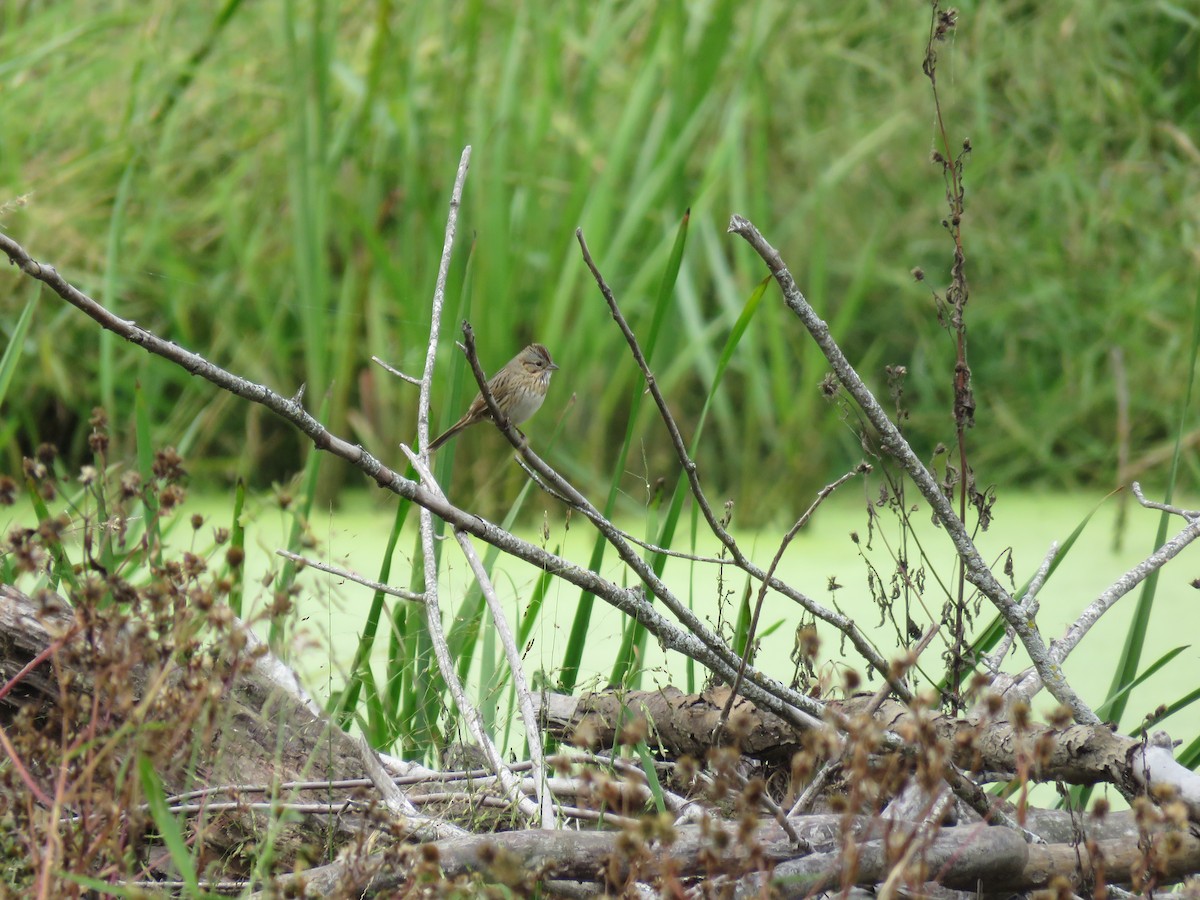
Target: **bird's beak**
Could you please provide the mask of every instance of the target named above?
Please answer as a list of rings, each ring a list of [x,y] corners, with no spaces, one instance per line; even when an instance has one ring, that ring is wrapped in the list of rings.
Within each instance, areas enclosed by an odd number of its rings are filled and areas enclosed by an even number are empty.
[[[558,365],[552,362],[548,365],[548,370],[552,371],[560,369]]]

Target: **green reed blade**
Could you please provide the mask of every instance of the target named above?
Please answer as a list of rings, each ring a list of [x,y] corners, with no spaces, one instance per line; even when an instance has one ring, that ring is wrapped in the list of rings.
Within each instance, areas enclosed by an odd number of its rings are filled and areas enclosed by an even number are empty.
[[[1109,694],[1116,695],[1136,678],[1140,657],[1146,641],[1160,570],[1155,570],[1143,582],[1117,665]],[[1171,503],[1180,472],[1181,456],[1191,414],[1198,354],[1200,354],[1200,288],[1198,288],[1193,302],[1192,329],[1185,391],[1179,407],[1174,449],[1163,502],[1167,504]],[[1164,511],[1160,516],[1153,549],[1157,549],[1166,541],[1170,515]],[[1125,710],[1128,698],[1127,694],[1122,694],[1112,706],[1109,716],[1118,723]]]
[[[169,809],[161,782],[150,759],[144,755],[139,755],[137,761],[138,776],[146,802],[159,835],[168,850],[172,863],[187,887],[188,896],[199,897],[207,895],[201,889],[193,858],[179,822]]]
[[[137,381],[134,386],[135,410],[135,430],[137,445],[138,468],[142,483],[141,499],[144,511],[143,521],[146,537],[148,557],[157,567],[162,563],[162,542],[156,484],[153,469],[154,453],[151,424],[145,390],[141,382]]]
[[[26,337],[41,295],[40,286],[26,303],[12,330],[7,347],[0,359],[0,404],[3,404],[9,386],[23,351]]]
[[[998,644],[1005,633],[1005,622],[1000,615],[996,614],[972,642],[968,654],[968,659],[980,659]],[[1066,558],[1068,554],[1104,501],[1100,502],[1080,522],[1062,544],[1050,566],[1042,589],[1043,593],[1046,586],[1059,566]],[[970,668],[962,671],[956,683],[950,687],[957,690],[976,669]],[[1032,576],[1013,595],[1018,598],[1023,598],[1031,586]],[[947,691],[948,685],[944,678],[938,684],[938,691],[943,692]]]
[[[1112,720],[1112,711],[1117,705],[1127,702],[1128,696],[1132,691],[1168,664],[1191,645],[1183,645],[1169,651],[1140,673],[1129,684],[1124,686],[1114,695],[1107,699],[1095,709],[1096,714],[1103,720]]]
[[[240,554],[241,564],[228,568],[231,586],[229,594],[229,602],[232,612],[240,618],[243,614],[244,585],[246,564],[245,547],[245,529],[243,518],[246,494],[245,480],[239,477],[235,485],[234,505],[230,529],[230,549]]]
[[[364,676],[369,676],[371,655],[383,611],[386,594],[377,590],[373,596],[349,672],[349,678],[335,704],[331,698],[330,711],[343,729],[348,729],[357,704]],[[380,584],[389,584],[391,569],[396,547],[412,504],[410,500],[402,498],[398,503],[377,579]],[[403,477],[415,478],[415,471],[410,464]],[[408,602],[397,599],[397,603],[404,604]]]
[[[687,211],[681,219],[666,270],[660,283],[652,318],[650,333],[642,347],[646,360],[653,361],[653,352],[682,261],[691,211]],[[587,641],[594,598],[589,592],[581,592],[562,662],[559,684],[560,691],[571,693],[578,679],[583,652]],[[639,380],[632,394],[625,438],[618,454],[603,512],[605,518],[611,518],[632,445],[639,412],[645,396],[645,391]],[[600,571],[606,547],[605,538],[597,536],[588,565],[594,571]],[[620,683],[618,672],[614,670],[613,677]]]

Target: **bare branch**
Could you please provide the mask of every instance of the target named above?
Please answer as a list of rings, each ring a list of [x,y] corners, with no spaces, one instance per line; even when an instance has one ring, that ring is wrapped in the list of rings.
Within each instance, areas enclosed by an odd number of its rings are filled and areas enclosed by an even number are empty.
[[[475,349],[474,332],[468,321],[462,325],[465,352],[480,391],[497,426],[519,453],[524,462],[559,496],[580,512],[596,527],[643,583],[707,650],[705,665],[716,674],[732,684],[741,659],[726,642],[706,628],[694,612],[681,602],[647,563],[623,538],[620,531],[597,510],[588,499],[555,470],[533,452],[524,436],[503,417],[491,392]],[[795,724],[816,727],[823,712],[822,704],[749,668],[746,676],[771,699],[767,701],[768,708]],[[642,599],[646,611],[653,608]]]
[[[393,367],[376,355],[372,355],[370,359],[385,370],[394,376],[415,386],[421,386],[421,380],[413,376],[408,375]]]
[[[427,506],[420,508],[420,531],[424,571],[426,624],[438,669],[473,740],[481,749],[507,795],[515,802],[523,815],[536,822],[541,810],[519,791],[519,782],[508,767],[487,730],[481,715],[466,693],[450,653],[443,627],[438,592],[438,567],[432,514]],[[418,406],[418,441],[422,455],[409,455],[414,464],[421,464],[428,458],[428,436],[429,406],[445,290],[463,186],[472,149],[468,146],[463,151],[451,199],[432,307],[430,332]],[[432,491],[441,493],[427,467],[422,465],[420,474]]]
[[[810,521],[818,506],[840,486],[864,470],[869,472],[869,467],[863,466],[843,475],[820,490],[815,500],[794,524],[785,535],[761,582],[745,641],[745,645],[738,673],[721,715],[721,727],[723,728],[738,694],[747,664],[752,653],[759,620],[769,583],[787,548],[802,528]]]
[[[584,259],[599,287],[641,370],[670,435],[672,443],[688,480],[691,491],[711,530],[730,552],[734,564],[755,579],[766,582],[769,586],[846,635],[866,662],[886,680],[890,677],[888,664],[850,618],[830,610],[778,579],[769,577],[743,554],[732,536],[714,513],[699,481],[697,465],[691,458],[678,428],[636,338],[621,312],[613,294],[592,258],[581,229],[577,228],[576,234]],[[907,688],[898,682],[892,687],[902,696],[907,696]]]
[[[678,652],[731,680],[736,672],[736,653],[729,663],[696,638],[680,630],[645,601],[640,587],[624,588],[529,541],[525,541],[476,514],[453,505],[440,493],[402,476],[358,446],[328,431],[296,401],[234,374],[132,322],[120,318],[63,279],[51,266],[36,262],[17,242],[0,232],[0,247],[23,272],[48,286],[103,327],[235,395],[264,406],[309,437],[317,448],[350,462],[380,486],[416,503],[453,526],[600,598],[647,628],[664,648]],[[793,718],[797,715],[789,708],[795,693],[766,678],[744,693],[758,704]]]
[[[417,810],[385,771],[375,751],[360,735],[356,740],[364,767],[372,783],[378,792],[386,809],[397,820],[403,821],[405,817],[417,815]]]
[[[764,260],[780,287],[786,304],[800,319],[830,364],[835,375],[879,433],[883,449],[897,460],[919,490],[950,537],[965,568],[967,578],[987,597],[1017,634],[1047,688],[1056,699],[1071,709],[1076,721],[1089,724],[1098,723],[1098,718],[1068,683],[1060,667],[1053,662],[1046,644],[1033,621],[1001,585],[979,553],[966,528],[937,482],[849,362],[831,335],[827,324],[818,316],[799,289],[777,250],[771,246],[752,223],[740,216],[733,215],[728,230],[742,237]]]
[[[1200,511],[1194,510],[1188,510],[1150,500],[1146,498],[1139,483],[1135,481],[1131,486],[1132,491],[1139,502],[1143,507],[1157,510],[1184,518],[1190,522],[1194,522],[1200,518]]]
[[[1021,601],[1022,607],[1030,618],[1035,618],[1040,605],[1037,596],[1049,575],[1050,568],[1059,551],[1059,545],[1055,540],[1051,545],[1039,568],[1030,582],[1029,587]],[[983,659],[981,663],[984,669],[995,674],[999,672],[1001,663],[1011,648],[1015,638],[1015,633],[1010,626],[1006,628],[1005,636],[994,651]]]
[[[348,580],[373,590],[387,594],[406,601],[423,602],[423,595],[398,588],[379,582],[371,580],[349,570],[311,559],[283,549],[276,549],[276,555],[290,560],[311,568]]]
[[[1061,664],[1078,645],[1082,639],[1103,615],[1134,588],[1176,556],[1200,536],[1200,519],[1187,517],[1188,524],[1175,536],[1115,581],[1083,610],[1061,639],[1053,642],[1050,654],[1055,664]],[[1039,685],[1032,674],[1021,681],[1020,688],[1030,696],[1036,693]]]
[[[422,452],[427,454],[430,398],[434,371],[436,365],[437,347],[451,254],[457,226],[458,211],[461,204],[462,191],[470,161],[471,149],[469,145],[463,149],[451,197],[444,238],[444,242],[432,301],[430,335],[424,368],[420,383],[420,391],[418,407],[418,444]]]

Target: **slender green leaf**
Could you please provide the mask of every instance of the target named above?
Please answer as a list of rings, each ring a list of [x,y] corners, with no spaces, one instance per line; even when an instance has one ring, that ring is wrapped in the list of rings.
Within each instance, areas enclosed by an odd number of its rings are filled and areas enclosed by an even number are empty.
[[[331,697],[331,711],[335,710],[338,723],[344,729],[348,729],[357,704],[364,677],[369,673],[371,655],[381,619],[386,595],[381,591],[376,591],[373,596],[349,672],[349,679],[336,701]],[[412,504],[408,499],[400,499],[380,567],[377,580],[382,584],[388,584],[396,547]],[[404,477],[415,477],[415,470],[410,465]]]
[[[168,849],[171,859],[181,878],[187,886],[189,896],[196,897],[208,896],[201,889],[194,863],[178,821],[168,808],[164,791],[152,764],[146,756],[142,755],[137,760],[139,778],[146,801],[159,834]]]
[[[1159,708],[1130,734],[1134,737],[1139,737],[1149,730],[1167,719],[1176,713],[1188,708],[1200,700],[1200,687],[1188,692],[1178,699]],[[1190,768],[1195,768],[1196,763],[1183,763],[1181,759],[1180,762]]]
[[[654,763],[654,759],[645,741],[640,739],[635,746],[635,750],[639,756],[646,779],[648,788],[653,798],[657,811],[661,814],[666,814],[666,808],[663,790]]]
[[[1119,723],[1126,708],[1128,696],[1122,689],[1132,684],[1136,677],[1141,654],[1145,644],[1161,569],[1155,570],[1143,582],[1126,634],[1109,693],[1117,698],[1110,709],[1109,717]],[[1188,365],[1186,371],[1186,387],[1178,412],[1174,449],[1163,503],[1171,503],[1180,473],[1181,456],[1192,416],[1192,401],[1198,355],[1200,351],[1200,287],[1193,300],[1192,323]],[[1170,515],[1164,511],[1160,516],[1153,549],[1160,547],[1166,540]]]
[[[237,565],[229,566],[230,584],[229,602],[234,615],[243,617],[243,605],[245,574],[245,539],[246,535],[243,517],[246,494],[245,480],[239,477],[235,487],[233,511],[230,530],[230,548],[240,559]]]
[[[1109,720],[1112,716],[1112,712],[1118,705],[1125,702],[1130,692],[1156,673],[1185,650],[1189,648],[1187,644],[1170,650],[1142,672],[1127,685],[1121,687],[1117,693],[1104,701],[1094,712],[1102,719]]]
[[[40,297],[40,291],[37,291],[31,299],[27,301],[13,328],[9,342],[3,354],[0,358],[0,405],[4,402],[14,373],[17,368],[25,343],[26,336]]]
[[[752,581],[747,576],[741,599],[738,605],[737,618],[734,625],[732,647],[737,654],[744,655],[748,644],[750,622],[753,614],[752,604],[754,593]]]
[[[50,590],[56,590],[60,581],[65,581],[75,589],[79,590],[79,582],[70,559],[62,542],[56,540],[47,542],[47,548],[54,562],[48,584]],[[39,523],[51,521],[51,513],[32,480],[26,479],[27,492]]]
[[[564,653],[560,672],[559,689],[570,694],[576,684],[584,649],[587,642],[594,597],[586,591],[581,593]],[[642,347],[647,360],[652,361],[659,328],[671,299],[672,292],[682,259],[690,217],[690,210],[683,217],[679,225],[667,268],[660,283],[652,319],[651,333]],[[640,382],[635,388],[630,399],[630,410],[626,425],[626,433],[611,477],[609,491],[603,510],[604,517],[611,518],[633,442],[638,415],[646,393]],[[600,571],[606,547],[604,536],[597,536],[588,566],[594,571]],[[611,677],[619,679],[621,673],[614,671]]]
[[[761,300],[770,282],[768,278],[761,281],[748,298],[725,343],[703,408],[693,435],[689,452],[694,460],[699,451],[707,411],[717,392],[726,369],[749,324],[759,308]],[[655,545],[669,549],[672,545],[684,502],[690,491],[686,473],[681,473],[677,479],[668,510]],[[625,684],[633,663],[632,656],[627,647],[623,647],[624,652],[619,656],[610,679],[610,685]],[[645,646],[645,628],[637,624],[627,639],[629,646]],[[661,576],[668,557],[660,553],[652,555],[651,562],[654,573]]]
[[[1183,750],[1176,753],[1176,759],[1179,764],[1189,769],[1195,770],[1200,764],[1200,735],[1197,735]]]

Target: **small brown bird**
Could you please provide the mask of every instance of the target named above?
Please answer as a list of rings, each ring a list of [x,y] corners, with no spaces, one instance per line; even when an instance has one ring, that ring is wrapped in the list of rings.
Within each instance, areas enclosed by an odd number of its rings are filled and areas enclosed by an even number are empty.
[[[516,426],[530,418],[541,406],[545,398],[552,372],[558,368],[543,345],[535,343],[528,346],[488,381],[489,389],[498,407],[512,425]],[[460,431],[472,425],[492,418],[485,400],[480,392],[475,398],[465,414],[452,426],[434,440],[429,447],[430,452],[435,451]]]

